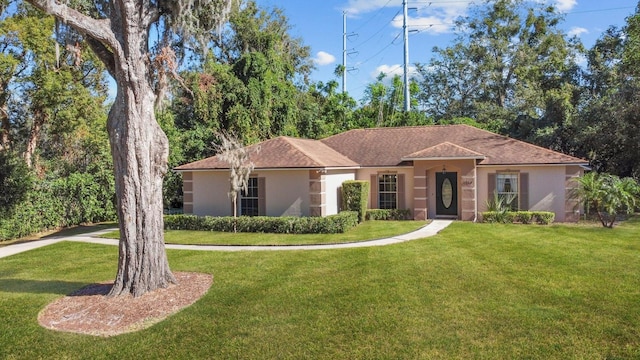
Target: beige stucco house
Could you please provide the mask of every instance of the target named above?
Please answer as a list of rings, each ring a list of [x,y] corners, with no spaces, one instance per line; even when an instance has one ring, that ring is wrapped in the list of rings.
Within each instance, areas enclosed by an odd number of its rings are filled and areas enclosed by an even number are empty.
[[[371,182],[370,208],[387,208],[410,209],[414,219],[448,218],[474,221],[485,208],[486,200],[495,193],[514,199],[511,205],[514,209],[553,211],[556,215],[556,221],[576,221],[580,215],[577,202],[569,195],[575,178],[581,176],[588,163],[584,160],[466,125],[447,125],[391,128],[356,129],[320,140],[279,137],[247,147],[255,169],[249,181],[248,191],[241,195],[238,205],[239,214],[275,216],[324,216],[339,213],[341,184],[347,180],[363,180]],[[232,205],[228,196],[229,182],[229,166],[215,156],[180,166],[174,170],[183,173],[184,187],[184,212],[200,215],[227,216],[232,214]]]

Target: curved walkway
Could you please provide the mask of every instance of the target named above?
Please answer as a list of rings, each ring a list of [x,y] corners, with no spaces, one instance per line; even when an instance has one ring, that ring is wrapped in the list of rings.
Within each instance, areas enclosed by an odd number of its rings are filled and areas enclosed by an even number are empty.
[[[351,248],[381,246],[394,244],[433,236],[451,224],[452,220],[433,220],[432,222],[413,232],[388,238],[367,241],[332,244],[308,245],[269,245],[265,246],[239,245],[188,245],[166,244],[166,249],[205,251],[271,251],[294,250],[318,250]],[[115,230],[116,229],[106,229],[98,231],[79,235],[69,236],[59,236],[51,237],[40,240],[6,246],[0,248],[0,258],[7,257],[15,254],[42,247],[63,241],[72,241],[117,246],[119,241],[114,239],[107,239],[96,237],[102,234]]]

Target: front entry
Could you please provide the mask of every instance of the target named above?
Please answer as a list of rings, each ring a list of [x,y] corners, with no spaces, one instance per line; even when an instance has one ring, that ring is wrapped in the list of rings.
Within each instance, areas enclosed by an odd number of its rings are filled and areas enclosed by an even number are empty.
[[[451,216],[458,217],[457,185],[457,172],[448,172],[444,173],[438,172],[436,175],[436,216]]]

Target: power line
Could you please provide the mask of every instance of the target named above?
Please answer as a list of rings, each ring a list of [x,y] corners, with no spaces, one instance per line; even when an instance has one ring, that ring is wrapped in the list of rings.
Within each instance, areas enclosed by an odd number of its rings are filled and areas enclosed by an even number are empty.
[[[382,12],[392,0],[388,0],[387,3],[382,6],[376,13],[363,23],[357,28],[353,31],[355,32],[359,31],[361,29],[376,17],[382,13]]]

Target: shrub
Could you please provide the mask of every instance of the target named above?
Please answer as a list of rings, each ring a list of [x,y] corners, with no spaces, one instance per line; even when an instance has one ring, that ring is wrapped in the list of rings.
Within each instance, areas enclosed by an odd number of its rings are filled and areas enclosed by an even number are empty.
[[[529,211],[519,211],[515,213],[515,221],[524,224],[530,224],[533,218],[533,213]]]
[[[364,221],[367,209],[370,187],[369,181],[355,181],[349,180],[342,183],[342,209],[346,211],[356,211],[358,214],[358,221],[360,222]]]
[[[32,191],[28,192],[25,199],[16,206],[9,216],[0,217],[0,241],[21,237],[48,230],[85,223],[116,220],[116,213],[114,203],[113,178],[99,176],[88,173],[73,173],[66,177],[53,180],[42,180],[35,183]]]
[[[411,218],[411,213],[409,209],[371,209],[366,211],[366,220],[407,220]]]
[[[547,225],[553,222],[556,214],[552,212],[540,211],[487,211],[482,213],[482,222],[489,223],[505,223],[505,224],[517,222],[524,224],[530,224],[534,222],[541,225]]]
[[[538,212],[534,212],[534,217],[537,224],[546,225],[547,225],[553,222],[555,218],[555,213],[551,212],[546,212],[540,211]]]
[[[325,217],[271,217],[261,216],[253,217],[241,216],[236,218],[230,217],[220,217],[185,215],[167,215],[164,217],[165,229],[170,230],[188,230],[211,231],[234,232],[234,223],[238,232],[281,233],[292,234],[315,233],[342,233],[358,225],[358,213],[353,211],[343,211],[338,214]]]

